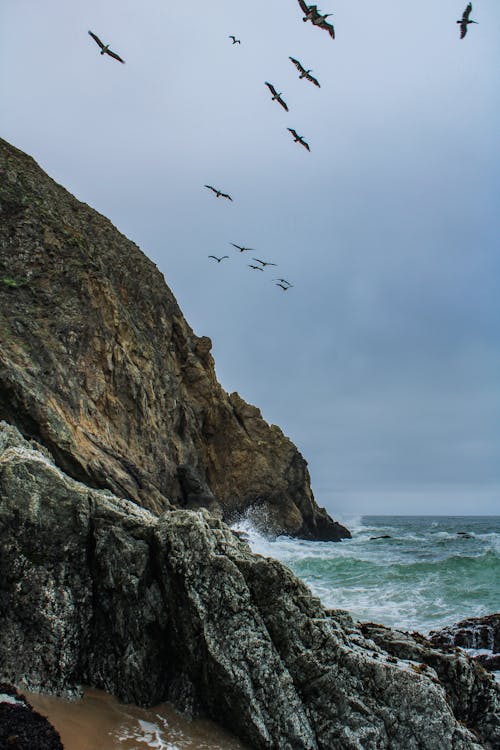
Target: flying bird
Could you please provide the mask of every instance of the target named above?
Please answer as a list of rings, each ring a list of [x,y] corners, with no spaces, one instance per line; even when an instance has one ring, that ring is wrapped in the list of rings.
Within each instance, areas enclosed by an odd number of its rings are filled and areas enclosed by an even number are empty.
[[[262,267],[271,266],[276,266],[277,264],[264,261],[257,258],[251,258],[255,261],[262,265]]]
[[[241,44],[241,40],[237,39],[236,39],[234,35],[230,35],[228,38],[232,39],[232,44]]]
[[[257,266],[250,264],[248,264],[249,267],[255,270],[263,271],[263,268],[261,266]]]
[[[468,18],[472,10],[472,3],[469,3],[463,13],[462,19],[457,21],[458,24],[460,24],[460,38],[463,39],[467,32],[467,28],[468,24],[473,23],[479,23],[475,21]]]
[[[299,143],[303,146],[309,151],[310,151],[310,147],[304,139],[303,136],[299,136],[295,130],[290,128],[286,128],[292,135],[294,139],[294,142]]]
[[[318,80],[314,77],[310,75],[312,69],[306,70],[299,61],[292,57],[288,57],[295,66],[299,72],[299,79],[305,78],[311,82],[318,87],[320,87]]]
[[[273,279],[273,281],[278,282],[282,283],[280,284],[285,284],[289,287],[292,287],[293,285],[285,279],[281,278],[277,278],[279,279]]]
[[[234,243],[230,243],[233,247],[237,248],[240,252],[251,251],[255,251],[251,248],[247,248],[247,247],[240,246]]]
[[[307,6],[304,0],[298,0],[300,7],[304,14],[303,21],[311,21],[313,25],[315,25],[328,31],[333,40],[335,38],[335,34],[333,25],[325,20],[333,14],[321,14],[316,5]]]
[[[335,33],[334,28],[332,24],[326,21],[326,18],[332,14],[327,14],[323,15],[319,15],[311,21],[315,25],[322,29],[327,30],[332,39],[335,39]]]
[[[97,43],[101,50],[101,55],[106,54],[120,62],[125,64],[125,61],[116,53],[109,49],[109,44],[105,45],[96,34],[89,30],[88,33],[94,40]]]
[[[280,283],[278,283],[275,285],[283,289],[283,291],[288,291],[291,286],[293,285],[286,286]]]
[[[268,88],[270,91],[272,95],[272,101],[276,100],[287,112],[289,111],[287,105],[283,99],[281,93],[278,93],[272,84],[265,82],[265,84]]]
[[[231,201],[233,200],[230,195],[226,194],[210,185],[206,185],[204,186],[212,191],[213,191],[217,198],[221,197],[227,199]]]
[[[228,258],[230,257],[226,255],[219,257],[213,255],[209,255],[208,258],[212,258],[218,262],[219,264],[223,259]]]

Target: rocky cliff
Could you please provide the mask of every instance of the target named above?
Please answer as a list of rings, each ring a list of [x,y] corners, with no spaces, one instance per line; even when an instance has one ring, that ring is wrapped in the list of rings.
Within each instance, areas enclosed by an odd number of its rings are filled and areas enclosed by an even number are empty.
[[[171,510],[157,516],[106,491],[92,489],[72,479],[55,466],[45,448],[26,442],[15,428],[0,423],[0,678],[30,689],[71,693],[83,684],[107,689],[124,700],[148,704],[168,699],[193,713],[202,712],[227,726],[255,750],[490,750],[500,748],[500,688],[480,666],[458,651],[443,652],[424,639],[371,624],[360,627],[343,611],[327,611],[299,580],[280,563],[255,555],[225,524],[205,511]]]
[[[209,337],[197,337],[187,324],[161,273],[132,242],[119,233],[108,220],[77,200],[48,177],[32,159],[0,139],[0,416],[49,448],[56,462],[67,474],[95,488],[107,488],[159,514],[170,505],[187,508],[206,507],[228,520],[253,507],[266,530],[315,539],[338,540],[350,534],[314,502],[305,460],[277,426],[266,424],[257,408],[244,402],[237,393],[228,395],[216,381]]]

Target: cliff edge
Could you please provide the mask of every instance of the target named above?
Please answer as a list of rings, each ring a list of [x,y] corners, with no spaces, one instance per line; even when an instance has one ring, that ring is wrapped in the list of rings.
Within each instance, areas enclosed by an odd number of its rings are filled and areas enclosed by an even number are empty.
[[[0,416],[49,449],[58,466],[74,478],[94,488],[106,488],[158,514],[171,506],[192,509],[204,507],[228,521],[253,508],[266,531],[322,540],[340,540],[350,533],[317,506],[312,493],[306,461],[277,426],[267,424],[256,407],[249,405],[236,393],[228,395],[216,380],[209,338],[194,335],[158,268],[105,218],[79,201],[48,177],[32,159],[0,138]]]

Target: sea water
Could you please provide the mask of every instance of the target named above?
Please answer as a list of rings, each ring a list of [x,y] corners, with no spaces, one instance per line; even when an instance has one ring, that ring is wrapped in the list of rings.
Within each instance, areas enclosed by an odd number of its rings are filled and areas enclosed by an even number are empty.
[[[355,619],[375,622],[410,631],[417,630],[424,634],[462,619],[498,612],[500,608],[500,517],[456,517],[364,516],[345,522],[352,534],[352,539],[339,542],[313,542],[283,537],[268,539],[257,532],[249,523],[243,522],[237,527],[247,533],[249,543],[254,552],[278,559],[289,567],[303,580],[328,608],[348,610]]]
[[[498,612],[500,608],[500,517],[436,517],[365,516],[345,521],[353,537],[340,543],[312,542],[284,537],[270,539],[260,534],[247,522],[238,523],[236,528],[245,531],[253,552],[281,560],[302,578],[328,608],[348,610],[355,619],[378,622],[389,626],[424,633],[465,618]],[[96,690],[87,692],[83,700],[71,703],[44,696],[28,696],[33,705],[52,720],[61,733],[66,750],[242,750],[243,746],[235,738],[209,722],[190,722],[166,705],[147,710],[124,705]]]

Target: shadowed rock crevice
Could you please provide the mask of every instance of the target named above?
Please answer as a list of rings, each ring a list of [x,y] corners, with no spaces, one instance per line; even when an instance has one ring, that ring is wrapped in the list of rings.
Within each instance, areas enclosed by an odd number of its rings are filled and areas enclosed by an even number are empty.
[[[158,516],[104,491],[94,490],[64,475],[35,444],[26,442],[15,428],[0,425],[0,601],[3,613],[0,634],[0,678],[30,689],[74,694],[82,684],[106,689],[121,699],[148,706],[167,699],[194,713],[201,712],[227,726],[255,750],[473,750],[499,747],[499,687],[484,670],[463,654],[445,653],[424,640],[374,625],[357,626],[345,612],[327,610],[288,569],[278,562],[255,555],[224,523],[207,513],[175,509]]]
[[[159,514],[174,504],[196,507],[206,505],[228,520],[254,505],[259,507],[267,532],[337,541],[350,533],[316,505],[305,460],[278,427],[266,423],[258,409],[245,403],[236,393],[228,395],[217,382],[209,338],[196,336],[185,320],[162,274],[138,247],[121,235],[108,220],[77,200],[47,176],[29,157],[0,139],[0,416],[50,449],[55,461],[66,473],[91,487],[107,489]],[[181,466],[204,486],[203,492],[186,490],[178,473]]]

